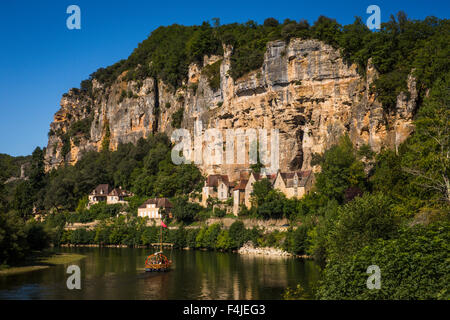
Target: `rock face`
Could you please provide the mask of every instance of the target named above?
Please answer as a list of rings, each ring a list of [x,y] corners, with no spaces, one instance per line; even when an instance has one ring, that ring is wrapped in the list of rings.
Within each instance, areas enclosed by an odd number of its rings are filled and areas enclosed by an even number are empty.
[[[191,65],[185,84],[174,92],[161,81],[149,78],[141,82],[124,82],[122,74],[110,87],[105,87],[94,80],[92,95],[71,91],[61,100],[61,109],[55,114],[46,154],[47,171],[65,162],[75,163],[84,150],[99,150],[106,136],[110,135],[110,148],[114,150],[120,143],[133,142],[154,132],[165,132],[170,136],[174,129],[171,125],[172,114],[181,108],[184,112],[182,126],[193,134],[195,121],[202,120],[203,129],[216,128],[224,132],[228,129],[268,129],[279,129],[280,157],[279,162],[281,170],[311,169],[310,161],[313,153],[321,153],[334,144],[341,135],[347,133],[355,145],[369,144],[376,152],[382,147],[396,148],[413,130],[412,117],[416,107],[417,94],[413,77],[408,78],[408,92],[398,95],[396,111],[387,115],[368,87],[378,75],[369,60],[365,78],[356,73],[356,66],[345,64],[338,50],[317,40],[291,39],[290,43],[275,41],[268,44],[262,67],[235,81],[227,74],[231,67],[232,47],[224,47],[224,57],[213,56],[204,58],[204,67],[220,60],[220,87],[214,91],[210,86],[208,76],[199,65]],[[55,132],[68,132],[75,121],[92,117],[90,137],[80,136],[74,144],[74,138],[70,138],[70,152],[62,153],[64,142]],[[206,174],[230,174],[232,180],[238,178],[240,169],[249,168],[247,164],[199,165]]]
[[[255,247],[251,241],[250,241],[246,243],[237,251],[239,254],[254,255],[260,255],[274,257],[288,257],[293,256],[293,255],[287,252],[277,248],[269,247]]]

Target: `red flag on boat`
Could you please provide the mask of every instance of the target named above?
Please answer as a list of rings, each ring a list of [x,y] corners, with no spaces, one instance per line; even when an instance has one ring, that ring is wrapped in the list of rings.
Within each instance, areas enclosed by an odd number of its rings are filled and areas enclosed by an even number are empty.
[[[167,228],[167,224],[166,226],[162,220],[161,222],[161,226],[165,228]]]

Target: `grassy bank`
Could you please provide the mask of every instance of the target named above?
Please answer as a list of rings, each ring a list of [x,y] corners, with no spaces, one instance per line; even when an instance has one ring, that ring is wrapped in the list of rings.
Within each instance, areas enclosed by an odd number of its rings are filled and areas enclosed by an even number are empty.
[[[16,266],[0,266],[0,276],[5,276],[18,274],[30,272],[45,269],[54,266],[69,263],[83,259],[86,256],[78,254],[65,253],[39,252],[32,255],[21,264]]]

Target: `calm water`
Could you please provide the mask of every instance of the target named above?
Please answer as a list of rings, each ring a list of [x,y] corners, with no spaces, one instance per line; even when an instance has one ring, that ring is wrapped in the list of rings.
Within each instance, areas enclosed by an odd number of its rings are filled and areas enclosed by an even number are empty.
[[[185,251],[173,250],[171,256],[174,263],[171,271],[164,273],[146,273],[143,268],[146,256],[152,252],[148,249],[114,248],[61,248],[58,252],[72,252],[87,255],[84,259],[73,263],[81,268],[81,290],[69,290],[66,286],[66,281],[69,275],[66,271],[68,264],[14,276],[0,277],[0,299],[280,299],[285,287],[295,287],[299,282],[309,293],[319,277],[319,270],[314,262],[290,258],[249,256],[232,253],[222,253],[202,251]],[[170,251],[166,251],[166,255],[170,257]]]

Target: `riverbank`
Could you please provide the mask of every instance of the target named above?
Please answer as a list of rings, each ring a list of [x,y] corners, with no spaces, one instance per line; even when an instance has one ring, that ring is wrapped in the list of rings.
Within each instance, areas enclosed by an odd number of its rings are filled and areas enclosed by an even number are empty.
[[[4,267],[0,269],[0,276],[5,276],[26,273],[39,270],[46,269],[52,266],[64,264],[69,263],[83,259],[85,256],[80,254],[64,253],[39,253],[32,256],[24,261],[22,265],[14,266],[10,266]]]
[[[291,257],[303,259],[313,259],[312,256],[304,255],[296,255],[275,247],[255,247],[253,244],[247,243],[237,250],[233,250],[233,252],[244,255],[258,255],[276,257]],[[101,248],[99,247],[108,248],[130,248],[125,245],[110,245],[88,244],[62,244],[61,247],[82,247]],[[184,247],[179,250],[191,250],[210,251],[209,249],[205,248],[197,248]],[[151,248],[151,247],[143,245],[134,246],[131,248]]]

